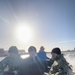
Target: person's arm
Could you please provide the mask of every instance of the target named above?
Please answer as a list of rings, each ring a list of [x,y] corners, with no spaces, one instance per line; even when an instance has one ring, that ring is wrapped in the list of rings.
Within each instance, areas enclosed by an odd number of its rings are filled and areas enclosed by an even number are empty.
[[[58,75],[62,74],[67,75],[68,70],[68,66],[67,62],[66,62],[62,60],[61,60],[59,64],[59,74]]]
[[[48,66],[51,67],[54,62],[54,60],[52,59],[48,60],[50,61],[46,61],[48,62]]]

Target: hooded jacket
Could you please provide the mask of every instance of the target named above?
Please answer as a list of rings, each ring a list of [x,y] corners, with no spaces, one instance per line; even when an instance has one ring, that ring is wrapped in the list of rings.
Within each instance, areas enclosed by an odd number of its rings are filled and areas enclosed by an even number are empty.
[[[69,64],[63,56],[61,53],[59,56],[54,59],[54,62],[49,72],[50,75],[67,75],[69,71],[70,67],[69,68]]]

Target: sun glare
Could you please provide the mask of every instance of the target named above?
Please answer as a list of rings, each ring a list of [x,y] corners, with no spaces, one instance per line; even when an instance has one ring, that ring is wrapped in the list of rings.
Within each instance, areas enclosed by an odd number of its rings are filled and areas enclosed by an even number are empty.
[[[33,37],[33,33],[30,27],[25,25],[19,25],[21,26],[17,26],[16,29],[16,36],[19,41],[23,43],[27,43],[27,42],[31,41],[32,37]]]

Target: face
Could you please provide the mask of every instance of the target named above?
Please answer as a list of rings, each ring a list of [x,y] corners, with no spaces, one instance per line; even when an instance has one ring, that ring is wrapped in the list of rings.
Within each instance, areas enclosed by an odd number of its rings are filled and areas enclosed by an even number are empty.
[[[43,51],[44,51],[44,47],[41,47],[40,50]]]
[[[36,53],[35,51],[30,51],[29,54],[31,57],[35,57]]]
[[[15,57],[16,54],[14,53],[9,53],[9,57]]]
[[[57,55],[59,54],[54,53],[52,53],[52,57],[53,59],[59,56]]]

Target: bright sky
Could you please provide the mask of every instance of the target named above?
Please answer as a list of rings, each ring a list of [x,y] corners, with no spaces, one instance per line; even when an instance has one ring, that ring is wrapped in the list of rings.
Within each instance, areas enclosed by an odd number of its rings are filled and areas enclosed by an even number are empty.
[[[27,49],[30,45],[34,45],[39,51],[40,46],[45,46],[46,50],[47,51],[51,51],[51,49],[58,46],[59,47],[63,50],[73,49],[75,46],[75,0],[0,0],[0,47],[6,49],[8,49],[10,46],[15,45],[20,49],[24,49],[27,50]],[[30,41],[26,42],[24,42],[24,43],[19,40],[16,37],[16,36],[19,25],[23,25],[22,24],[29,27],[31,29],[32,33],[29,33],[30,34],[33,36]],[[18,36],[17,37],[22,36],[20,35]],[[24,37],[28,38],[26,36],[26,35]],[[27,34],[28,36],[28,32]]]

